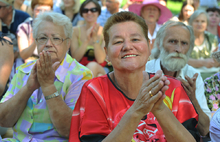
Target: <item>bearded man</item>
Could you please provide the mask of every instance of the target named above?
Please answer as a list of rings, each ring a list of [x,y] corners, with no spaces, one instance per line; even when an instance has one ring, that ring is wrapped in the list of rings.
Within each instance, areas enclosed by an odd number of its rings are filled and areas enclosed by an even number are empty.
[[[200,135],[204,136],[208,134],[209,130],[209,124],[211,116],[211,113],[207,105],[207,102],[204,93],[204,86],[202,78],[199,72],[191,66],[187,65],[188,60],[194,46],[194,36],[192,28],[180,22],[172,21],[168,21],[160,28],[158,32],[155,40],[154,47],[151,52],[151,56],[155,59],[147,62],[146,67],[146,71],[151,73],[155,73],[159,70],[162,70],[164,75],[170,76],[179,79],[182,83],[185,90],[188,96],[192,102],[196,110],[199,115],[198,124],[197,128],[200,134]]]

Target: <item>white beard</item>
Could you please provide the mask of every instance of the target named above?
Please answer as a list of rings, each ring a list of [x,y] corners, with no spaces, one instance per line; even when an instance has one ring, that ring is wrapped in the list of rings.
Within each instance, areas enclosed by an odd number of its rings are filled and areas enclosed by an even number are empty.
[[[162,66],[168,70],[168,71],[172,71],[172,72],[181,70],[187,63],[188,59],[188,58],[185,54],[179,53],[174,52],[169,54],[164,48],[162,48],[160,53],[160,57],[159,55],[161,62]],[[179,57],[182,59],[176,58],[172,58],[175,57]]]

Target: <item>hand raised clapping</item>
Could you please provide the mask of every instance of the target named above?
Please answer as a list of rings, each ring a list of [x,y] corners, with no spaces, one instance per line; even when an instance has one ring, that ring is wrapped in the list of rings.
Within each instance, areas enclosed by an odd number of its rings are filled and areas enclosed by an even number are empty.
[[[95,39],[96,41],[98,37],[98,33],[100,25],[96,23],[94,25],[87,30],[87,39],[88,43],[93,42]]]
[[[52,85],[54,85],[54,81],[55,73],[56,68],[58,67],[60,63],[58,62],[52,63],[51,56],[49,52],[43,51],[40,54],[39,58],[35,64],[32,70],[28,80],[27,83],[27,87],[33,91],[40,87],[42,88],[46,88]]]
[[[155,76],[149,79],[148,78],[148,74],[145,72],[143,72],[143,81],[142,86],[136,99],[133,105],[132,106],[134,111],[141,117],[145,115],[151,111],[153,112],[163,108],[164,107],[163,100],[165,97],[165,91],[169,88],[168,86],[170,83],[168,79],[167,81],[167,77],[163,76],[162,77],[162,72],[160,69],[155,75]]]

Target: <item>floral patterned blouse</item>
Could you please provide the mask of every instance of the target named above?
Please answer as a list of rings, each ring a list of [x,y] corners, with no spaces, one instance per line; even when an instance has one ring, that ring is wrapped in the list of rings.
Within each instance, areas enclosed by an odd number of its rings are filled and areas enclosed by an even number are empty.
[[[215,74],[210,77],[209,77],[204,80],[205,92],[206,97],[208,106],[211,111],[217,111],[217,110],[220,106],[220,72],[219,72]]]

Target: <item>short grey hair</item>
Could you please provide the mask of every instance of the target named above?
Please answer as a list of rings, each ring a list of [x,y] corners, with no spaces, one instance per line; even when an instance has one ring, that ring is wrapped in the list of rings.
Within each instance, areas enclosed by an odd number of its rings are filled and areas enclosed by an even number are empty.
[[[187,56],[189,57],[194,47],[194,41],[195,39],[193,30],[191,26],[188,26],[181,22],[177,21],[170,21],[172,20],[168,21],[161,27],[157,33],[157,35],[154,43],[154,47],[151,51],[151,57],[156,58],[154,59],[158,59],[160,54],[160,49],[164,48],[163,45],[164,37],[165,39],[167,29],[171,28],[169,27],[180,26],[185,27],[190,33],[190,47],[186,55]]]
[[[74,2],[74,6],[72,7],[73,13],[78,13],[80,8],[81,2],[80,4],[80,0],[73,0]],[[61,1],[60,6],[61,9],[64,10],[65,10],[65,7],[63,1]]]
[[[193,21],[201,14],[204,14],[206,16],[207,22],[207,26],[209,23],[209,19],[206,11],[202,10],[198,10],[194,11],[194,13],[190,16],[189,21],[189,25],[193,26],[192,25]]]
[[[45,12],[40,14],[36,17],[38,18],[35,18],[33,26],[33,36],[36,40],[37,34],[37,32],[39,28],[39,25],[44,21],[48,21],[60,26],[62,26],[64,28],[64,32],[66,36],[67,37],[71,39],[72,37],[72,30],[73,32],[72,24],[69,18],[66,16],[62,14],[54,12]]]

